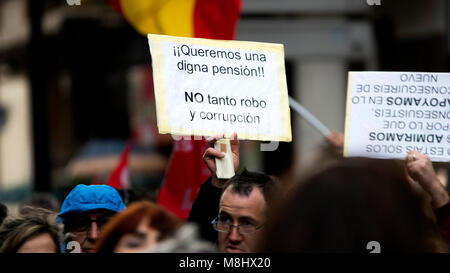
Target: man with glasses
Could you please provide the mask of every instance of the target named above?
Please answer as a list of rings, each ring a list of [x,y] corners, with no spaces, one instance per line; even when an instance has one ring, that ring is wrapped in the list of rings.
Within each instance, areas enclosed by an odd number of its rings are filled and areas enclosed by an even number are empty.
[[[202,185],[192,207],[188,220],[195,223],[199,226],[201,238],[212,242],[218,242],[221,252],[253,252],[257,236],[262,232],[266,218],[266,211],[276,184],[269,176],[254,172],[244,171],[229,180],[217,179],[216,170],[215,158],[224,158],[224,154],[214,148],[215,142],[222,138],[223,135],[208,138],[206,142],[206,148],[203,159],[211,173],[211,177]],[[230,138],[234,169],[236,173],[239,166],[239,143],[236,132]]]
[[[88,186],[79,184],[73,189],[65,199],[61,207],[61,210],[58,216],[64,224],[64,233],[74,241],[79,242],[80,251],[84,253],[94,252],[95,244],[100,235],[101,231],[104,226],[114,214],[126,208],[118,192],[112,187],[105,185],[92,185]],[[65,245],[63,249],[65,252]]]
[[[269,176],[260,173],[244,171],[240,174],[236,175],[224,184],[223,192],[220,199],[218,217],[213,220],[212,224],[215,230],[218,231],[218,242],[219,248],[222,252],[233,253],[253,252],[267,219],[266,213],[272,198],[276,184]]]

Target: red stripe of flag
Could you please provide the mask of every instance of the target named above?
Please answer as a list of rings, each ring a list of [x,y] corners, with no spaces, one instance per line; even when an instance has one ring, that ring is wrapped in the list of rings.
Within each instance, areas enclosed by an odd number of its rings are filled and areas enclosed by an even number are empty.
[[[194,11],[194,37],[199,38],[221,39],[226,40],[230,40],[234,39],[236,25],[239,18],[242,5],[241,0],[196,0]]]

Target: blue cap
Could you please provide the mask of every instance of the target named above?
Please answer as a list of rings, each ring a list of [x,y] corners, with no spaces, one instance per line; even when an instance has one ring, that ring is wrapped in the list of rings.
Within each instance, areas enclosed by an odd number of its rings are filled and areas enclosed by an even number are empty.
[[[125,206],[118,192],[113,188],[109,186],[105,185],[88,185],[79,184],[70,192],[63,202],[59,216],[64,222],[64,215],[68,213],[80,213],[96,209],[105,209],[113,211],[118,212],[125,208]]]

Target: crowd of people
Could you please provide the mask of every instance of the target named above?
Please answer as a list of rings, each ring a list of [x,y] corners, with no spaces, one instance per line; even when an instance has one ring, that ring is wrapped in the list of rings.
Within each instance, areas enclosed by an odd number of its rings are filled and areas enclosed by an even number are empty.
[[[340,158],[325,168],[313,170],[299,181],[282,181],[275,177],[241,168],[239,162],[239,143],[236,133],[231,138],[232,159],[236,175],[229,179],[219,179],[216,174],[215,158],[221,158],[225,155],[214,148],[214,143],[224,136],[209,137],[203,159],[212,175],[202,184],[187,221],[180,219],[165,208],[148,200],[132,200],[126,204],[116,190],[106,185],[78,185],[68,194],[59,208],[51,198],[34,198],[23,204],[18,215],[9,215],[6,206],[0,205],[0,253],[143,253],[216,253],[317,252],[368,252],[370,243],[376,242],[381,252],[449,252],[450,234],[450,197],[438,177],[428,156],[414,151],[409,152],[404,161],[357,158]],[[334,132],[326,139],[335,154],[341,154],[343,136]]]

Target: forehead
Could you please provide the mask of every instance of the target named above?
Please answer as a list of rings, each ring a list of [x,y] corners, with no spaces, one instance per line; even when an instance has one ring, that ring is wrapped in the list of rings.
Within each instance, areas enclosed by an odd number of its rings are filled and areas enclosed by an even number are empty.
[[[225,212],[234,218],[245,217],[250,217],[258,221],[262,221],[264,216],[265,206],[265,202],[264,197],[260,189],[256,187],[254,187],[248,196],[241,194],[233,192],[229,186],[224,192],[221,197],[220,204],[219,213]]]
[[[20,248],[23,252],[42,252],[48,250],[53,251],[56,249],[56,245],[51,236],[47,233],[42,233],[31,238],[24,243]]]
[[[150,225],[150,221],[149,217],[145,217],[141,219],[138,224],[136,228],[136,230],[144,232],[149,230],[150,228],[151,230]]]

